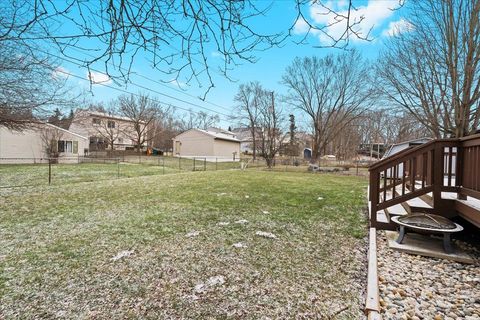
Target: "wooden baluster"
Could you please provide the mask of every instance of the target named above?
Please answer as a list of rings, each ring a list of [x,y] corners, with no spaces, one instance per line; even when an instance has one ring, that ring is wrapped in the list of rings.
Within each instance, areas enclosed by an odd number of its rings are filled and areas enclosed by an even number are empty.
[[[370,222],[371,226],[375,227],[377,221],[376,217],[377,209],[379,203],[380,185],[380,175],[379,171],[375,170],[375,171],[370,172],[370,188],[369,192],[370,206]]]
[[[416,157],[412,157],[414,158],[410,159],[411,163],[410,181],[411,187],[411,192],[413,192],[415,191],[415,187],[416,171]]]
[[[383,195],[383,199],[384,203],[387,199],[386,197],[387,193],[387,186],[388,188],[387,181],[387,170],[384,170],[384,182]]]
[[[480,165],[478,157],[480,156],[480,147],[476,145],[475,150],[475,154],[473,158],[476,160],[473,163],[473,169],[475,170],[472,170],[473,176],[475,180],[473,181],[475,182],[472,189],[478,191],[480,191],[479,185],[479,176],[478,178],[479,173],[478,166]]]
[[[395,197],[396,189],[397,173],[397,166],[396,164],[393,168],[393,178],[392,195],[392,199],[396,198]]]
[[[451,184],[452,176],[452,164],[453,166],[452,159],[453,159],[452,150],[454,148],[450,147],[448,149],[448,185],[449,187],[453,185]]]
[[[402,196],[405,195],[405,185],[406,179],[405,181],[406,177],[406,161],[403,162],[402,183]]]
[[[441,215],[443,215],[447,208],[443,204],[441,196],[442,188],[444,177],[444,170],[443,172],[444,164],[444,147],[441,142],[435,144],[434,162],[434,166],[435,170],[434,169],[433,184],[433,209]]]
[[[422,189],[424,189],[426,184],[426,179],[427,167],[426,163],[427,165],[426,159],[427,161],[427,153],[423,153],[422,156]]]

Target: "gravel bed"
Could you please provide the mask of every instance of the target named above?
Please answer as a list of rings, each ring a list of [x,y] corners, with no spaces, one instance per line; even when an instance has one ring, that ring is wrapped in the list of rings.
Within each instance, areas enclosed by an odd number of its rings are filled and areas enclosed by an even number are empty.
[[[449,319],[465,319],[469,320],[480,319],[480,267],[478,263],[471,265],[440,259],[412,255],[392,250],[388,247],[385,233],[380,231],[377,235],[378,249],[378,264],[380,299],[381,309],[384,319]],[[476,256],[475,249],[471,248]]]

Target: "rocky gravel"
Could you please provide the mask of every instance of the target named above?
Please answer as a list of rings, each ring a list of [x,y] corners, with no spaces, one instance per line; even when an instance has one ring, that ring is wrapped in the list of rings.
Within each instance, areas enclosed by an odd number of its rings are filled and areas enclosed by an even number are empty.
[[[465,319],[469,320],[480,319],[480,267],[478,263],[471,265],[440,259],[412,255],[391,250],[388,246],[384,232],[378,232],[377,236],[378,248],[378,264],[380,299],[381,309],[384,319],[418,319],[453,320]],[[475,249],[471,248],[476,256]]]

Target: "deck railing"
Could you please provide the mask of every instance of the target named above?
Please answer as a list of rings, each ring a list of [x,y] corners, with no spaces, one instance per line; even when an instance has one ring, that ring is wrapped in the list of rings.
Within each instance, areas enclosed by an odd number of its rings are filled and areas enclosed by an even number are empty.
[[[461,148],[459,148],[460,157],[459,166],[457,166],[462,174],[458,174],[458,184],[460,197],[470,196],[475,198],[480,199],[480,134],[470,136],[460,139]]]
[[[464,146],[465,141],[461,139],[445,139],[433,140],[421,145],[409,148],[376,163],[369,168],[370,174],[370,187],[369,191],[370,211],[370,219],[372,226],[378,225],[376,215],[378,211],[426,194],[432,194],[434,201],[434,206],[442,207],[442,202],[441,192],[459,192],[465,173],[462,167],[462,151],[466,150],[468,154],[476,152],[474,156],[469,158],[470,163],[479,164],[480,150],[480,135],[475,139],[475,143],[469,141],[469,144],[476,145],[475,150],[471,150]],[[471,190],[480,193],[480,166],[477,166],[476,177],[472,184]]]

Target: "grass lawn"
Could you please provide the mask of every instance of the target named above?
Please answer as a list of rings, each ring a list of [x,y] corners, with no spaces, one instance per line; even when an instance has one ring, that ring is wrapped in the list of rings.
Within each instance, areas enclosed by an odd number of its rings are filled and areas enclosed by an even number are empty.
[[[165,170],[162,166],[150,164],[135,164],[124,162],[118,163],[92,163],[70,164],[53,164],[51,167],[51,184],[62,185],[71,183],[104,180],[110,180],[120,178],[145,176],[167,174],[180,172],[181,170],[165,166]],[[48,164],[11,164],[13,165],[2,164],[0,167],[0,187],[17,186],[31,186],[48,185]]]
[[[0,318],[79,318],[94,319],[145,318],[149,319],[180,318],[197,319],[326,318],[338,312],[338,319],[355,319],[361,317],[363,282],[365,276],[366,220],[363,213],[367,180],[358,177],[301,173],[246,171],[193,172],[71,184],[67,187],[56,185],[31,188],[0,189]],[[274,234],[276,239],[257,235],[258,231]]]

